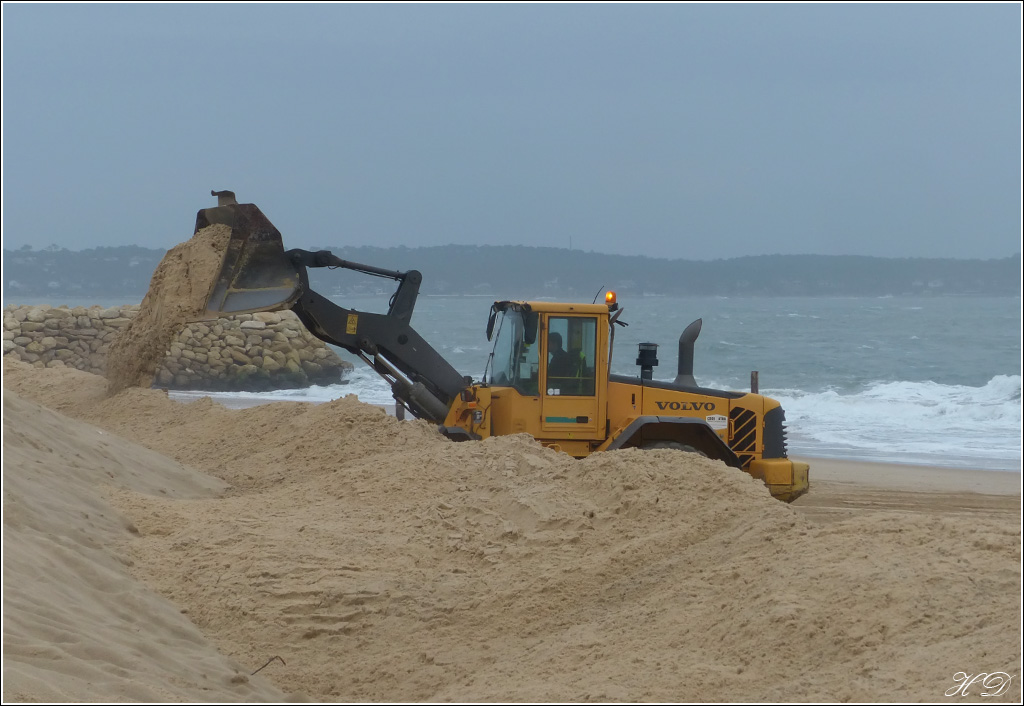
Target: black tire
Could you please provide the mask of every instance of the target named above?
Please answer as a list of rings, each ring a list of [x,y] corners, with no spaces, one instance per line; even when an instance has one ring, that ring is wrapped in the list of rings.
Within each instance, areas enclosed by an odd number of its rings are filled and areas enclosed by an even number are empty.
[[[685,452],[699,455],[706,458],[708,456],[703,451],[699,450],[692,446],[680,442],[670,441],[654,441],[643,444],[642,449],[673,449]]]

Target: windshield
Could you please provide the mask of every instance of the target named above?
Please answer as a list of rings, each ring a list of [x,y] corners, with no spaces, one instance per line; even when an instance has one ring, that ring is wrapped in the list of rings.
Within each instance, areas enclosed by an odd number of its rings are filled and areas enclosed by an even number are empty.
[[[509,386],[526,395],[538,395],[539,355],[539,346],[535,341],[528,343],[526,333],[529,325],[535,339],[537,314],[508,309],[502,313],[492,355],[493,366],[489,383],[496,386]]]

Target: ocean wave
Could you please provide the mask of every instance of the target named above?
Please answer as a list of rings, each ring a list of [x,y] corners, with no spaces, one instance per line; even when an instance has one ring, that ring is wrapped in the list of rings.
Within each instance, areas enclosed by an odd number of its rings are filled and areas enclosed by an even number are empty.
[[[918,461],[945,465],[943,457],[957,458],[960,462],[973,460],[980,465],[1010,469],[1020,467],[1022,418],[1021,404],[1022,384],[1020,375],[996,375],[981,387],[905,381],[877,383],[860,392],[844,394],[833,390],[811,393],[798,390],[764,390],[765,394],[778,400],[785,408],[792,450],[811,455],[823,448],[869,452],[871,457],[887,454],[893,459],[910,455]]]
[[[781,400],[785,398],[803,407],[830,406],[841,406],[849,411],[869,411],[874,415],[890,416],[895,410],[904,413],[914,410],[915,415],[925,419],[948,415],[959,415],[982,421],[993,421],[997,419],[1008,419],[1019,426],[1021,422],[1022,379],[1020,375],[996,375],[983,386],[945,385],[930,381],[918,382],[901,381],[873,383],[861,392],[843,394],[833,390],[813,393],[796,390],[773,390],[764,393]]]

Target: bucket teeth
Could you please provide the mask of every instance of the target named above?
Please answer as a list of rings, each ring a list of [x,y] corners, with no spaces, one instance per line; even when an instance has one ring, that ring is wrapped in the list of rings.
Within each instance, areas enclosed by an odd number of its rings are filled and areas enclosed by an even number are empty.
[[[238,203],[235,196],[234,192],[227,190],[219,191],[211,190],[211,195],[218,197],[218,206],[234,205]]]

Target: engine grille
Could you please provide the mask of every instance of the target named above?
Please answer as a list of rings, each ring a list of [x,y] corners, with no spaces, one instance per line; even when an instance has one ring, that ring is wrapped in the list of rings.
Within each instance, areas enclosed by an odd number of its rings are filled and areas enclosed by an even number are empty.
[[[763,458],[787,458],[787,449],[785,421],[785,414],[783,408],[779,407],[768,411],[764,416],[764,435]]]

